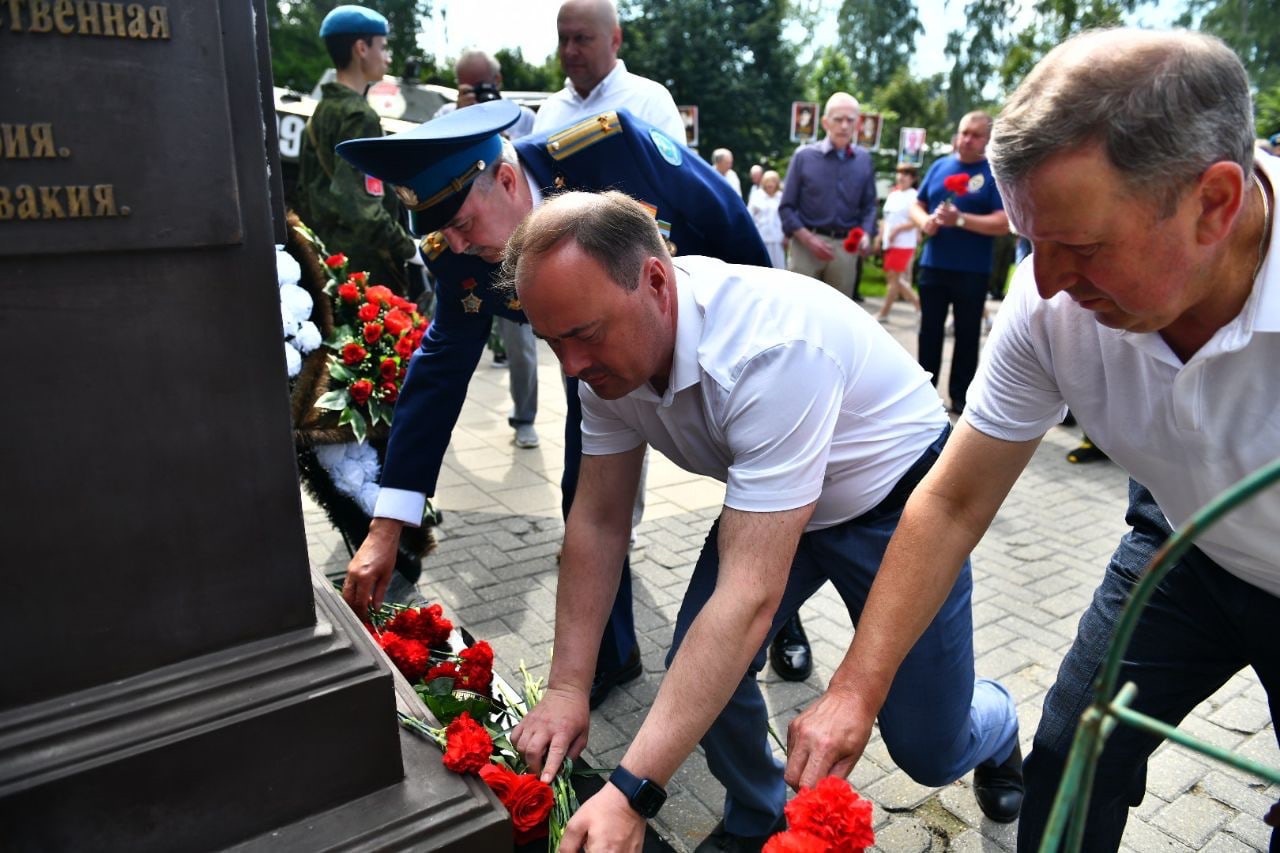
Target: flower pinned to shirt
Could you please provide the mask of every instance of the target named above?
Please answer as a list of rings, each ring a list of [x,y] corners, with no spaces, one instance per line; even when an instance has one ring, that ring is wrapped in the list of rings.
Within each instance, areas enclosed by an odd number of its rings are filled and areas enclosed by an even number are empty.
[[[799,853],[803,851],[821,851],[825,853],[861,853],[876,842],[872,826],[872,804],[857,794],[847,780],[835,777],[824,777],[814,788],[805,788],[784,807],[789,830],[774,835],[764,849],[765,853]]]
[[[843,242],[843,247],[846,252],[853,253],[857,252],[860,248],[865,232],[861,227],[855,226],[850,229]]]

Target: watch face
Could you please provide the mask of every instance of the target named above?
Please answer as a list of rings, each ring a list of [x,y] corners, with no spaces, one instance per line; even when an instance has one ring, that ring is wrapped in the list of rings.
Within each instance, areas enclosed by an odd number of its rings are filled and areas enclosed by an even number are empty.
[[[631,798],[631,804],[643,817],[652,818],[656,815],[665,801],[667,795],[663,789],[648,780],[641,780],[641,783]]]

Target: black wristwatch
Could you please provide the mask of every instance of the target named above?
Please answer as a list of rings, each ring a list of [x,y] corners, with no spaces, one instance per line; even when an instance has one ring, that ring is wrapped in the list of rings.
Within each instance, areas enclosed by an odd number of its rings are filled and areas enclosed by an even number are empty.
[[[626,795],[630,805],[638,814],[647,819],[655,817],[666,800],[667,794],[662,787],[646,778],[639,778],[619,765],[611,773],[609,781]]]

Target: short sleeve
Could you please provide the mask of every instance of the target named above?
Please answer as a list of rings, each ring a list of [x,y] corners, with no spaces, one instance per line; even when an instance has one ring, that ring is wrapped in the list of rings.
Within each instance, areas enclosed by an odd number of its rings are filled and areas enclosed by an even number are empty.
[[[624,400],[619,403],[610,403],[602,400],[594,394],[586,383],[578,382],[578,389],[582,410],[582,451],[584,455],[601,456],[626,452],[645,443],[643,435],[625,422],[614,409],[619,405],[630,405]]]

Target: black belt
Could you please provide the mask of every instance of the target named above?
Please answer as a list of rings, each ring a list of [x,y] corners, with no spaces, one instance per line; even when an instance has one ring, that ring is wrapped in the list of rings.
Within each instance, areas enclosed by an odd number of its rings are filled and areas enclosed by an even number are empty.
[[[854,523],[867,520],[900,510],[905,504],[915,488],[929,471],[940,454],[952,430],[952,426],[948,423],[937,438],[913,464],[894,486],[886,497],[873,508],[850,521]]]
[[[813,233],[830,238],[842,240],[847,236],[849,229],[834,229],[811,227],[808,229]]]

